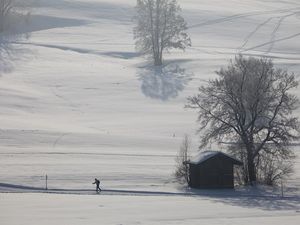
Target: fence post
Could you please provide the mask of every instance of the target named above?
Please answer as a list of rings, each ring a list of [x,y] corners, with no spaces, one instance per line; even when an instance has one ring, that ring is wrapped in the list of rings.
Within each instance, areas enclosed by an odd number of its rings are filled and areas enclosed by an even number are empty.
[[[46,185],[45,189],[48,190],[48,176],[47,173],[45,177],[46,179],[45,178]]]
[[[284,196],[283,183],[282,178],[281,180],[281,195],[282,199]]]

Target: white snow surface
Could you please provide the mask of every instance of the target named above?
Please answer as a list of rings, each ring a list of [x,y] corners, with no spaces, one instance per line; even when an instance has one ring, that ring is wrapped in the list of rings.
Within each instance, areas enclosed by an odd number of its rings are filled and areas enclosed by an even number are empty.
[[[198,139],[197,134],[196,112],[184,108],[187,97],[196,93],[199,86],[215,76],[214,71],[225,65],[238,53],[250,56],[267,56],[273,58],[275,65],[300,75],[300,2],[296,0],[277,1],[273,0],[210,0],[183,0],[179,1],[188,24],[193,46],[184,52],[174,50],[165,55],[165,68],[153,69],[150,61],[136,53],[132,34],[135,0],[29,0],[35,5],[31,11],[31,18],[12,30],[10,35],[1,36],[0,41],[0,114],[0,180],[2,192],[16,191],[8,185],[43,188],[45,184],[45,175],[48,174],[48,188],[69,190],[90,190],[95,177],[100,178],[102,188],[114,190],[130,190],[175,193],[184,193],[188,190],[174,182],[173,175],[176,155],[184,134],[189,134],[193,140],[193,155],[197,152]],[[281,200],[267,200],[259,198],[210,198],[172,195],[138,196],[111,194],[100,196],[89,195],[21,194],[0,194],[0,224],[8,225],[15,224],[95,224],[105,220],[102,224],[197,224],[199,220],[203,224],[299,224],[299,215],[300,162],[298,157],[295,161],[295,174],[286,182],[285,191],[290,198]],[[294,152],[299,156],[299,146],[294,146]],[[219,145],[218,150],[225,150],[226,146]],[[295,94],[300,98],[300,90],[296,89]],[[300,115],[299,109],[295,115]]]
[[[1,194],[0,213],[1,222],[5,224],[14,225],[27,224],[34,225],[38,224],[49,225],[57,224],[64,225],[70,224],[75,225],[79,225],[86,224],[90,225],[103,224],[107,225],[126,224],[130,225],[135,224],[153,224],[157,225],[164,224],[177,224],[192,225],[199,224],[222,225],[248,225],[253,224],[276,225],[288,224],[291,225],[297,225],[300,219],[299,206],[298,207],[284,200],[248,199],[250,198],[242,199],[232,198],[214,199],[198,197],[156,196],[147,197],[145,196],[122,196],[106,195],[102,196],[91,195],[87,196],[77,195],[63,195],[27,194]]]

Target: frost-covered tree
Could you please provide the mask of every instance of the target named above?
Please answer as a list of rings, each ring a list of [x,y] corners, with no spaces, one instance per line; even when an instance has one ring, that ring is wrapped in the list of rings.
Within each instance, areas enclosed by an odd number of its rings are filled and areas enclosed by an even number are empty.
[[[9,14],[14,6],[14,0],[0,0],[0,32],[2,32],[4,30],[5,24]]]
[[[234,142],[240,141],[241,145],[245,151],[244,155],[246,164],[247,179],[250,184],[256,183],[258,172],[258,161],[264,157],[264,166],[269,166],[275,158],[284,160],[288,160],[293,154],[289,148],[291,142],[298,139],[300,130],[298,118],[293,115],[293,111],[297,109],[299,105],[298,99],[290,91],[298,86],[295,75],[281,69],[275,69],[271,59],[261,58],[259,59],[251,57],[247,58],[239,56],[231,62],[227,68],[223,68],[217,72],[218,77],[208,81],[207,85],[201,86],[197,95],[188,98],[188,102],[187,107],[196,109],[198,112],[198,120],[200,124],[199,131],[202,137],[202,146],[204,146],[211,140]]]
[[[186,32],[187,28],[187,25],[184,19],[180,14],[181,10],[176,0],[137,0],[137,5],[136,7],[137,13],[136,17],[137,25],[134,29],[134,37],[137,50],[144,54],[149,54],[153,56],[155,66],[156,65],[162,65],[163,52],[168,50],[172,48],[175,48],[184,50],[186,47],[191,45],[191,40]]]

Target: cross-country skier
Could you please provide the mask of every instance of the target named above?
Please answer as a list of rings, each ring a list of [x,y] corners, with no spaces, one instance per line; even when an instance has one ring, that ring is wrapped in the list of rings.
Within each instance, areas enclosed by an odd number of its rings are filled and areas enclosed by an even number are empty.
[[[95,180],[93,184],[96,184],[96,191],[97,193],[101,192],[101,188],[98,186],[100,186],[100,182],[96,177]]]

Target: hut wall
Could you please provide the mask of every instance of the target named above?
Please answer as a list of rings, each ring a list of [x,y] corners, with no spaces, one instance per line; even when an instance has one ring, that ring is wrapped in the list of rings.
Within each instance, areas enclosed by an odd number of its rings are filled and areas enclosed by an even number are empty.
[[[233,167],[233,163],[229,160],[224,157],[220,156],[216,156],[198,165],[190,164],[190,186],[196,188],[234,188]]]

